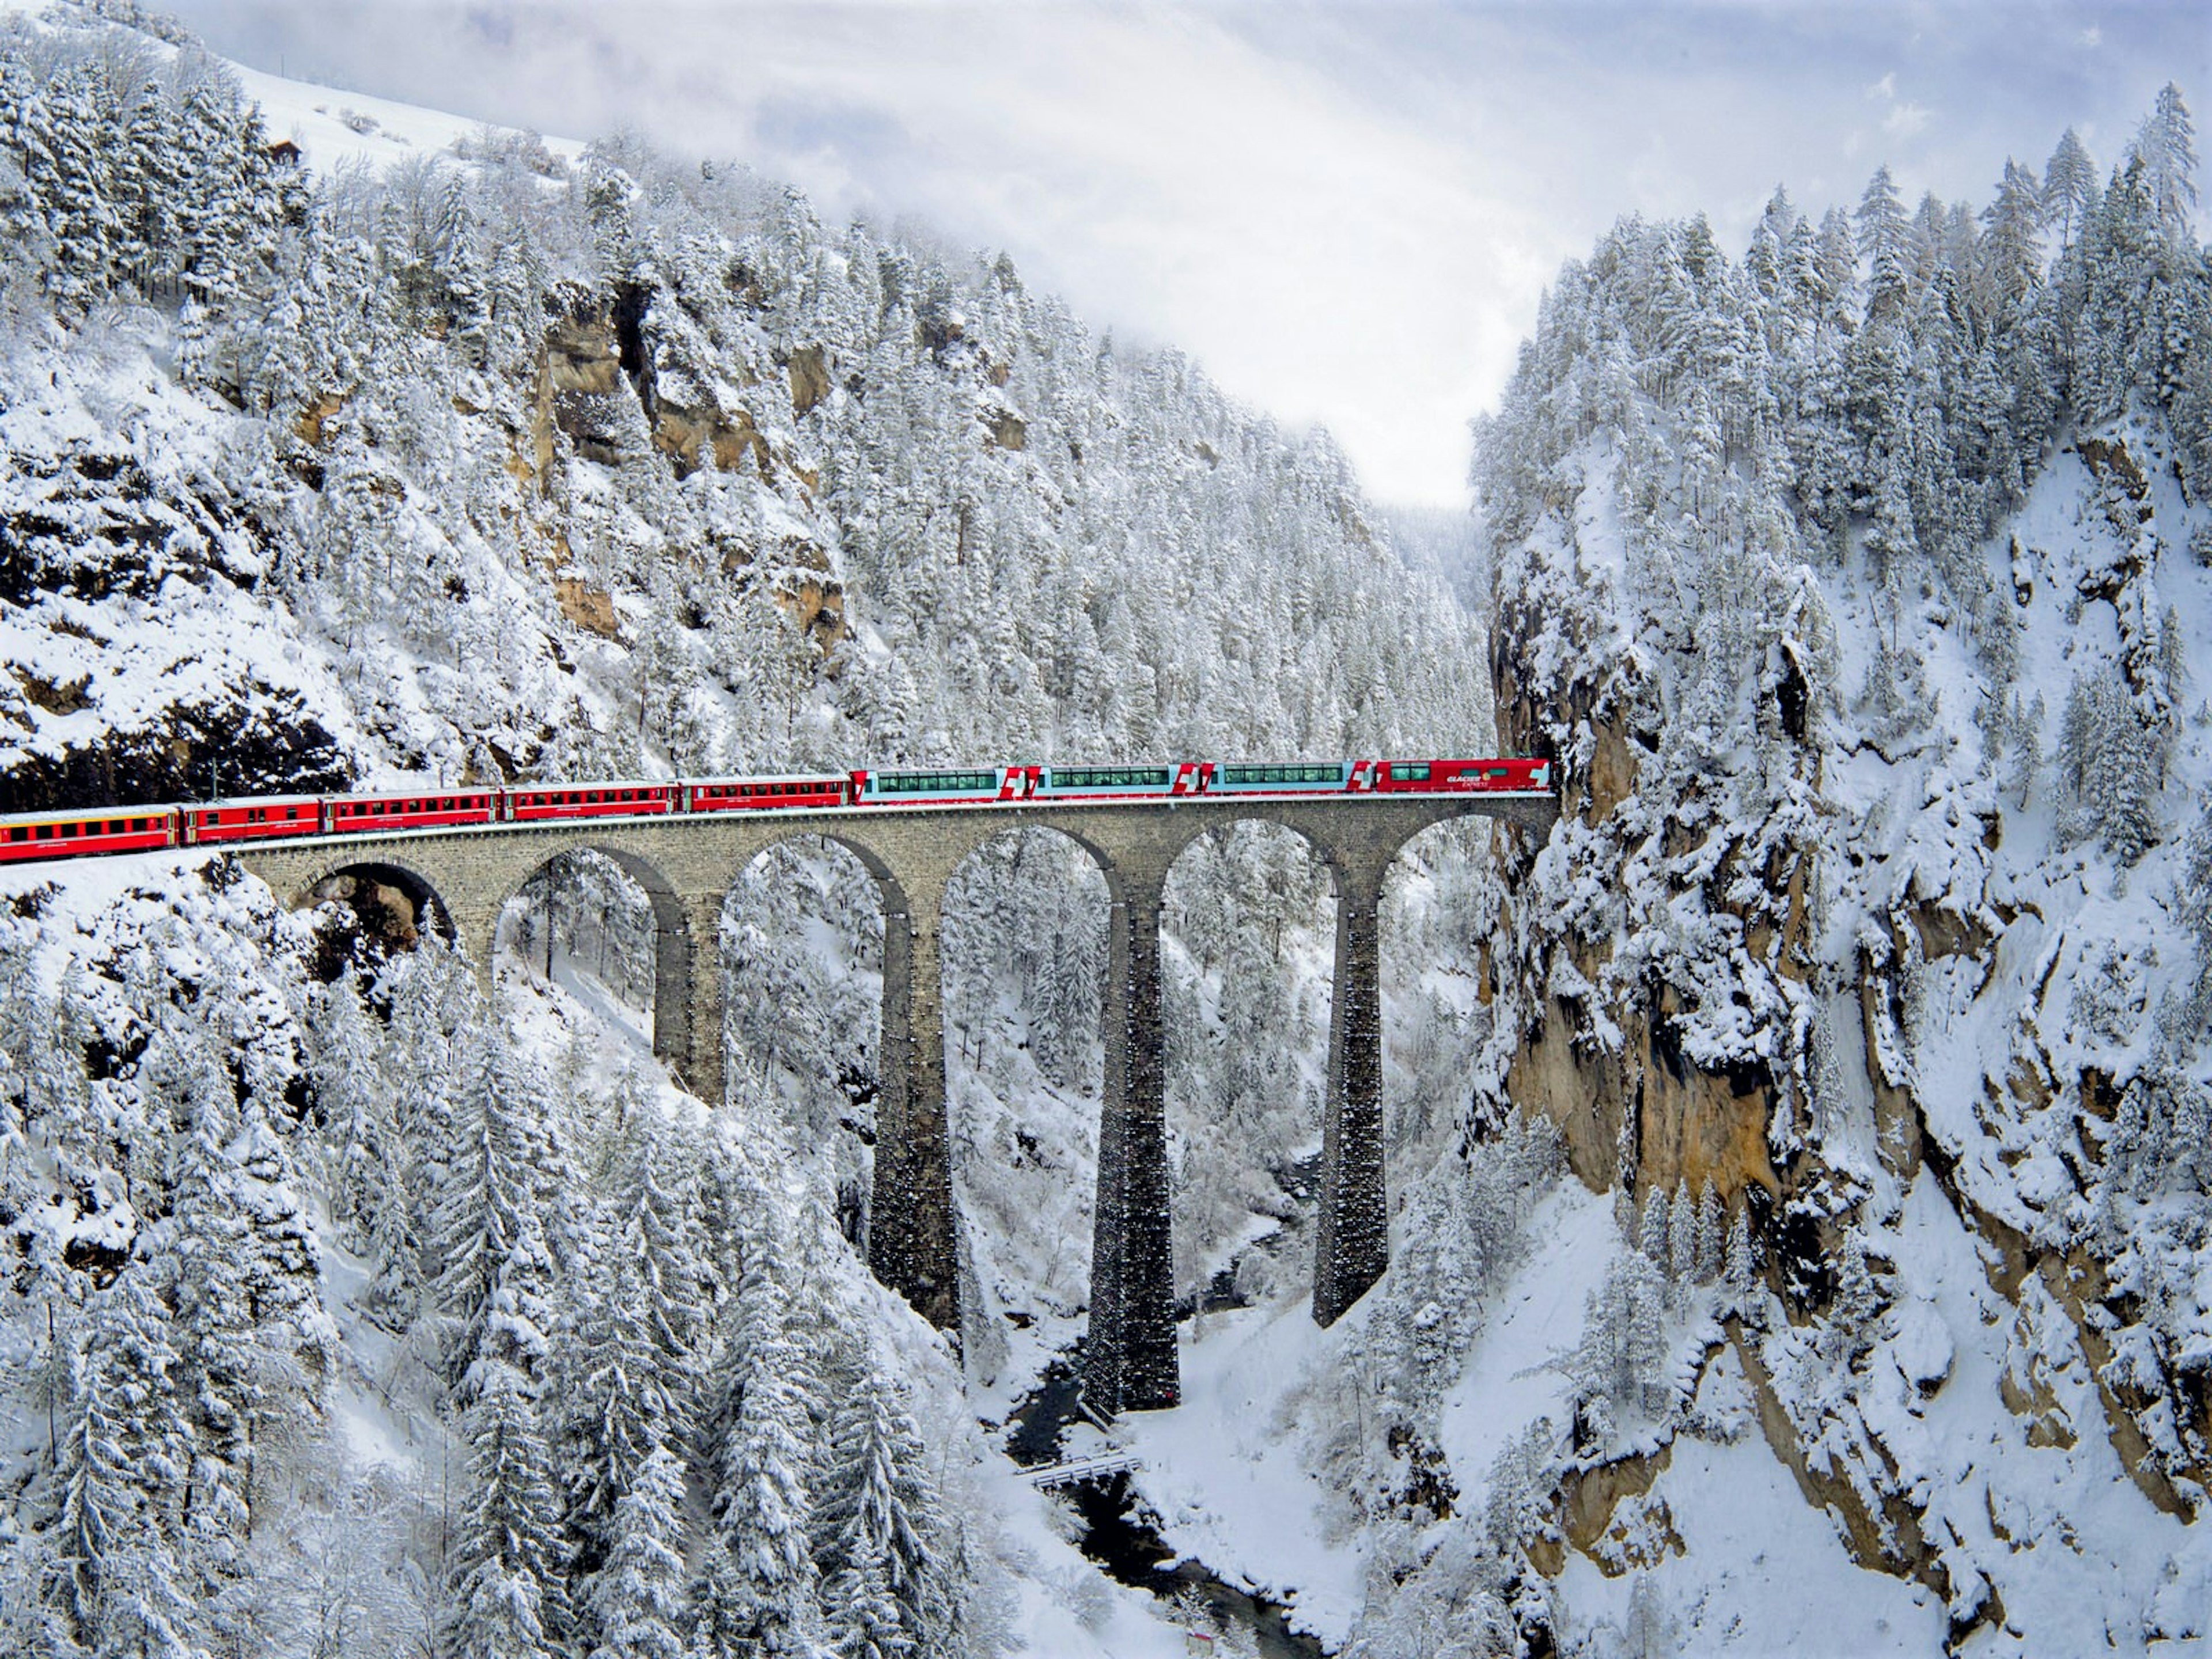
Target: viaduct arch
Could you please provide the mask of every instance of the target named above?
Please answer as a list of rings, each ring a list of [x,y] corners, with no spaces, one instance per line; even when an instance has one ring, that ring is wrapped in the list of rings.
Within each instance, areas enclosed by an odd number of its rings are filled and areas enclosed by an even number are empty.
[[[527,878],[561,853],[591,849],[613,859],[649,894],[656,919],[655,1050],[712,1106],[725,1099],[723,988],[717,949],[723,900],[754,858],[778,842],[813,835],[849,849],[877,882],[884,909],[881,1079],[869,1253],[871,1269],[941,1329],[957,1328],[957,1251],[946,1107],[940,934],[943,897],[955,870],[985,843],[1012,828],[1047,827],[1084,847],[1107,877],[1110,910],[1103,1027],[1106,1048],[1085,1396],[1106,1413],[1171,1406],[1180,1397],[1170,1249],[1159,917],[1170,866],[1202,831],[1249,818],[1281,823],[1305,839],[1328,865],[1336,893],[1336,949],[1313,1299],[1316,1321],[1329,1325],[1364,1293],[1388,1265],[1388,1224],[1383,1187],[1378,907],[1385,873],[1407,840],[1443,820],[1485,815],[1541,831],[1556,818],[1557,803],[1543,797],[1367,797],[1305,801],[1199,798],[1158,803],[893,808],[475,827],[239,849],[237,860],[293,902],[308,902],[333,873],[378,866],[407,873],[433,903],[489,986],[501,910]]]

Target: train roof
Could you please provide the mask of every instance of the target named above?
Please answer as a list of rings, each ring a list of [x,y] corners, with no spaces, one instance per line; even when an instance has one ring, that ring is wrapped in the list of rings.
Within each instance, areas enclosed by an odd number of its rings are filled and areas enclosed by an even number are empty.
[[[45,810],[28,812],[0,815],[0,825],[82,822],[135,817],[160,816],[178,810],[172,805],[143,804],[125,806],[115,805]]]
[[[190,801],[176,804],[178,810],[228,809],[284,805],[319,803],[324,797],[319,794],[298,793],[282,795],[218,798],[215,799]],[[166,807],[155,810],[171,810]]]
[[[692,787],[782,782],[846,782],[850,775],[848,771],[822,771],[808,773],[751,774],[686,777],[680,781]]]
[[[386,800],[431,795],[495,794],[502,786],[488,783],[463,784],[429,782],[409,786],[333,793],[325,796],[301,798],[336,801]],[[594,785],[591,787],[628,787]]]

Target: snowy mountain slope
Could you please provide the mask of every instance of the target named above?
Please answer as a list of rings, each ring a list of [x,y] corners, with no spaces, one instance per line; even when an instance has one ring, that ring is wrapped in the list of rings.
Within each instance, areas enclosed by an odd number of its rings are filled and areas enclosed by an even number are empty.
[[[263,111],[222,65],[63,7],[10,19],[3,119],[30,161],[15,200],[22,278],[7,373],[9,445],[22,460],[8,517],[21,672],[9,691],[15,804],[84,794],[92,729],[138,736],[105,799],[204,792],[213,763],[201,726],[261,720],[270,740],[240,762],[238,787],[279,786],[294,749],[301,778],[427,771],[450,777],[799,766],[999,751],[1062,755],[1466,745],[1483,726],[1471,631],[1441,588],[1415,581],[1412,629],[1376,600],[1408,579],[1325,437],[1292,447],[1170,356],[1128,357],[1023,285],[1009,265],[822,228],[799,198],[735,168],[681,169],[641,151],[552,146],[388,109],[351,149],[316,128],[301,171],[265,149],[306,92]],[[200,590],[229,636],[264,635],[258,656],[191,678],[191,645],[52,638],[64,589],[153,601],[173,576]],[[163,223],[224,224],[228,235],[149,243]],[[88,182],[41,157],[102,157]],[[76,684],[107,703],[73,726]],[[85,592],[88,547],[105,572]]]
[[[1557,1118],[1583,1179],[1635,1195],[1625,1224],[1643,1255],[1679,1276],[1683,1219],[1706,1186],[1747,1224],[1762,1280],[1650,1431],[1696,1428],[1707,1388],[1751,1399],[1761,1440],[1852,1562],[1917,1587],[1848,1650],[1926,1651],[1933,1629],[1948,1651],[2076,1651],[2200,1639],[2208,1588],[2196,1524],[2206,1477],[2202,1127],[2212,1102],[2212,940],[2202,921],[2212,884],[2212,728],[2205,353],[2212,283],[2177,179],[2195,172],[2186,110],[2170,88],[2119,170],[2047,234],[2036,179],[2012,168],[1988,210],[1901,209],[1883,172],[1854,216],[1809,225],[1779,196],[1741,265],[1714,249],[1703,225],[1624,225],[1563,276],[1526,366],[1479,455],[1498,581],[1501,729],[1566,760],[1577,803],[1548,844],[1510,860],[1492,945],[1501,988],[1486,1090]],[[1778,1626],[1681,1528],[1651,1533],[1655,1504],[1691,1515],[1708,1453],[1660,1468],[1586,1384],[1524,1552],[1551,1585],[1542,1618],[1565,1649],[1721,1650]],[[1658,1550],[1625,1562],[1571,1525],[1589,1492]]]
[[[9,808],[388,781],[805,765],[963,755],[1475,749],[1488,720],[1471,625],[1439,586],[1407,575],[1325,437],[1288,445],[1171,356],[1119,353],[996,263],[817,224],[799,199],[731,168],[684,169],[617,144],[580,149],[236,76],[163,26],[131,33],[59,4],[0,19],[0,206],[10,229],[0,374],[0,717]],[[5,1057],[8,1221],[36,1269],[9,1287],[15,1458],[4,1536],[10,1640],[27,1651],[444,1648],[583,1652],[617,1628],[721,1653],[895,1627],[927,1652],[1169,1652],[1181,1639],[1073,1556],[1046,1505],[975,1443],[973,1413],[1003,1411],[1082,1318],[1097,1035],[1084,1029],[1087,899],[1062,847],[1033,881],[982,860],[949,932],[975,1146],[1050,1129],[1033,1184],[965,1191],[981,1309],[1042,1307],[990,1392],[988,1343],[972,1340],[970,1397],[936,1339],[850,1270],[872,1067],[873,900],[828,857],[763,861],[725,917],[740,975],[738,1108],[707,1123],[637,1060],[638,896],[584,859],[519,895],[499,996],[488,1005],[404,918],[287,917],[222,861],[126,863],[16,879]],[[1313,1022],[1326,972],[1279,894],[1257,915],[1194,921],[1241,1041]],[[196,1235],[222,1194],[275,1228],[265,1285],[298,1317],[224,1324]],[[1466,996],[1401,1037],[1417,1146],[1448,1139]],[[1188,1158],[1226,1249],[1250,1226],[1221,1196],[1274,1183],[1301,1137],[1292,1111],[1245,1168]],[[1448,854],[1412,869],[1403,939],[1462,935],[1467,884]],[[1271,858],[1212,854],[1206,880],[1260,886]],[[1393,982],[1466,983],[1410,962]]]

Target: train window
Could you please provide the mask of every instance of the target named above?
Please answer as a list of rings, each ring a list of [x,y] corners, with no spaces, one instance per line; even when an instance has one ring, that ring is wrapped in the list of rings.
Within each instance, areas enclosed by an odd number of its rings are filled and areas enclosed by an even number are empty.
[[[36,838],[41,840],[52,839],[54,826],[48,824],[43,824],[36,827]]]
[[[1389,776],[1394,781],[1425,781],[1431,779],[1431,767],[1425,763],[1395,763],[1389,768]]]

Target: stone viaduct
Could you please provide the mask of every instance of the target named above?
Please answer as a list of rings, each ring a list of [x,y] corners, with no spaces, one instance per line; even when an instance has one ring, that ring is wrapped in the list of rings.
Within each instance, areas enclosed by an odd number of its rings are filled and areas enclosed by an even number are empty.
[[[1557,815],[1551,798],[1366,796],[1330,800],[1182,799],[1171,803],[894,807],[495,826],[309,841],[237,850],[238,861],[296,904],[337,873],[366,874],[406,889],[442,920],[489,985],[501,912],[532,875],[562,853],[594,850],[618,863],[649,895],[657,921],[655,1048],[711,1106],[724,1103],[724,992],[718,945],[724,899],[757,855],[777,842],[814,835],[849,850],[876,879],[884,910],[879,1095],[868,1251],[871,1269],[941,1329],[957,1327],[957,1277],[939,972],[940,903],[956,869],[985,843],[1014,828],[1049,828],[1085,848],[1105,876],[1111,906],[1104,1005],[1105,1063],[1085,1395],[1104,1413],[1170,1406],[1180,1397],[1170,1261],[1160,981],[1160,911],[1169,870],[1179,854],[1204,830],[1247,819],[1280,823],[1304,838],[1333,872],[1338,925],[1312,1313],[1327,1326],[1362,1296],[1388,1265],[1383,1165],[1377,909],[1385,872],[1410,837],[1437,822],[1479,814],[1541,828]]]

